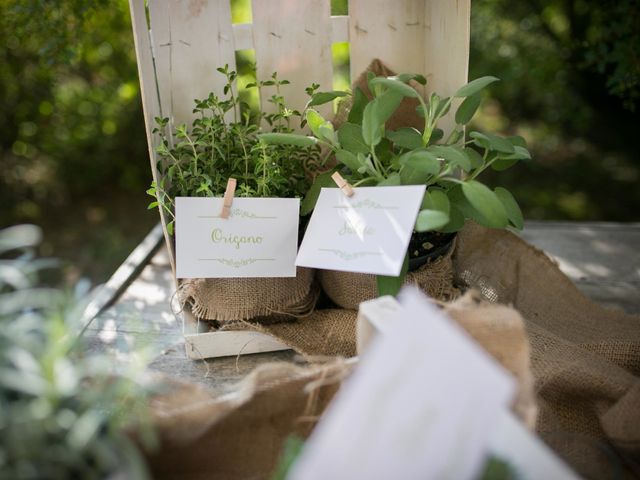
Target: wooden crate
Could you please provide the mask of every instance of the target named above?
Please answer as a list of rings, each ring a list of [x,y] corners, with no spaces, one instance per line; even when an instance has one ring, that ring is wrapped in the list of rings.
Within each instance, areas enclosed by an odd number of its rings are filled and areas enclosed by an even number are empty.
[[[230,0],[130,0],[131,13],[153,179],[158,181],[155,148],[159,140],[152,135],[155,117],[169,117],[171,126],[192,121],[193,99],[206,97],[211,91],[221,95],[225,79],[214,70],[226,64],[235,70],[235,51],[246,49],[255,50],[257,79],[266,79],[275,71],[292,82],[283,92],[290,106],[302,110],[307,100],[304,88],[314,82],[320,84],[322,90],[331,90],[333,76],[332,43],[349,42],[351,79],[362,73],[373,59],[378,58],[396,72],[423,73],[428,79],[425,95],[433,91],[448,96],[467,81],[468,68],[470,0],[349,0],[347,16],[331,16],[329,0],[252,0],[253,24],[232,24]],[[187,354],[193,358],[210,357],[277,350],[288,348],[267,335],[251,332],[203,332],[189,311],[184,311],[184,323]],[[175,255],[173,243],[166,229],[166,218],[161,210],[160,215],[175,276]],[[264,102],[263,107],[267,111],[271,105]]]

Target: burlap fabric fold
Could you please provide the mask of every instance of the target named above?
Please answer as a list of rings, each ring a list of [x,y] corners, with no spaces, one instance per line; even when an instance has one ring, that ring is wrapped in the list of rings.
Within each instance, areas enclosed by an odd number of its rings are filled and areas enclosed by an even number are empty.
[[[546,255],[510,232],[488,229],[469,222],[458,236],[458,245],[454,260],[457,281],[463,286],[476,288],[487,300],[513,305],[523,315],[532,350],[532,365],[539,408],[538,433],[585,478],[630,478],[640,476],[640,317],[603,308],[586,298]]]
[[[326,364],[301,367],[286,363],[265,364],[259,367],[247,377],[233,394],[215,398],[204,388],[191,384],[178,385],[172,393],[165,394],[152,401],[153,420],[158,432],[159,448],[147,456],[153,478],[194,480],[203,479],[235,480],[240,479],[269,479],[276,467],[284,440],[291,434],[306,438],[343,379],[351,370],[351,366],[340,359]]]
[[[507,370],[513,375],[517,382],[517,390],[512,406],[513,411],[530,429],[534,429],[538,410],[534,390],[534,380],[531,368],[530,346],[522,317],[518,311],[506,305],[491,303],[482,299],[477,291],[471,290],[455,301],[444,305],[443,309],[448,315],[467,331],[470,336],[477,342]]]
[[[203,387],[190,384],[181,384],[171,392],[157,397],[152,402],[153,420],[158,430],[160,442],[159,449],[147,455],[154,478],[202,479],[206,478],[235,479],[269,479],[279,460],[284,439],[291,434],[304,438],[308,436],[342,382],[350,373],[355,363],[334,357],[326,363],[300,366],[289,363],[278,363],[262,365],[244,379],[233,393],[216,398]],[[529,368],[528,346],[520,315],[512,308],[479,300],[476,295],[470,293],[452,303],[443,306],[446,311],[518,379],[519,387],[514,409],[529,424],[535,415],[535,404],[531,392],[531,374]],[[312,353],[322,353],[355,351],[355,312],[344,310],[326,310],[324,319],[315,319],[309,325],[320,325],[319,329],[304,328],[295,332],[298,337],[306,332],[308,336],[302,343]],[[333,337],[323,339],[322,335],[330,335],[322,321],[341,311],[354,317],[343,318],[342,325],[349,324],[352,331],[336,330]],[[281,332],[294,326],[290,324],[268,326]]]
[[[360,303],[378,297],[376,275],[329,270],[319,270],[318,277],[323,289],[330,299],[339,306],[346,309],[357,310]],[[407,274],[405,284],[414,284],[431,297],[437,300],[446,301],[451,301],[459,295],[459,291],[453,286],[453,269],[452,256],[455,246],[455,241],[450,250],[444,255],[428,262],[416,270]]]
[[[214,278],[182,280],[178,291],[182,305],[187,305],[196,317],[203,320],[229,321],[251,319],[258,317],[268,317],[286,320],[305,315],[312,311],[318,298],[319,288],[314,282],[314,270],[298,266],[296,277],[284,278]]]

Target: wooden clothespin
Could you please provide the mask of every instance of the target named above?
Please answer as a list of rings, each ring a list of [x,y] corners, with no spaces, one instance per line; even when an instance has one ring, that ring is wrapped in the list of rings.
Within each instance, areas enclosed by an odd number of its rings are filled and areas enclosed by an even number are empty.
[[[354,192],[352,186],[341,176],[339,172],[334,172],[331,177],[337,185],[347,197],[353,196]]]
[[[222,218],[228,218],[230,214],[230,209],[232,205],[236,187],[237,182],[235,178],[229,178],[227,184],[226,189],[223,200],[223,206],[219,216]]]

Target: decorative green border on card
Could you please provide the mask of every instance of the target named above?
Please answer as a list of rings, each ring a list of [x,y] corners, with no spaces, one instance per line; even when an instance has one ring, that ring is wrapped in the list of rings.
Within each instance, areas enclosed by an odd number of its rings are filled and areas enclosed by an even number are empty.
[[[236,260],[227,258],[202,258],[197,260],[202,261],[216,261],[226,266],[232,267],[237,269],[243,267],[256,263],[260,261],[275,261],[275,258],[255,258],[251,257],[249,258]]]
[[[341,205],[335,206],[332,208],[343,209],[364,209],[387,210],[396,210],[399,208],[396,206],[385,206],[381,204],[370,199],[364,199],[355,202],[349,205]]]
[[[252,212],[237,207],[230,209],[230,218],[236,217],[240,218],[255,219],[277,219],[277,216],[259,216]],[[222,218],[218,215],[213,216],[198,216],[198,218]]]
[[[358,251],[349,253],[339,249],[330,249],[322,248],[317,251],[329,252],[334,254],[342,259],[346,261],[350,261],[358,259],[367,256],[372,256],[370,255],[376,256],[383,255],[379,252]]]

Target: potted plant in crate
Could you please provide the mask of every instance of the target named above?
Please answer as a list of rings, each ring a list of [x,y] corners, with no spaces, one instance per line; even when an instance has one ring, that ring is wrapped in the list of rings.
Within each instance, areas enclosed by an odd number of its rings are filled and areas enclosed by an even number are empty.
[[[335,187],[330,175],[338,170],[353,187],[363,186],[426,185],[427,189],[400,277],[387,277],[326,271],[321,274],[323,287],[334,301],[345,308],[356,308],[361,301],[375,296],[376,285],[379,294],[396,294],[409,271],[409,280],[418,284],[434,297],[446,300],[453,293],[450,256],[455,232],[462,228],[467,218],[492,228],[522,228],[523,218],[517,203],[511,194],[502,187],[491,189],[477,180],[478,176],[487,169],[503,170],[530,156],[523,137],[504,137],[472,131],[464,139],[464,129],[480,106],[482,90],[499,79],[492,77],[479,78],[458,89],[452,97],[443,98],[433,92],[426,102],[410,83],[425,85],[427,80],[421,75],[408,74],[386,77],[369,73],[364,85],[355,87],[347,120],[336,129],[314,109],[308,107],[304,113],[313,135],[306,137],[273,133],[262,137],[272,144],[320,145],[334,155],[337,164],[327,172],[317,176],[303,203],[303,214],[311,211],[322,187]],[[386,130],[385,125],[406,98],[417,104],[416,113],[421,117],[420,128],[408,127]],[[461,100],[455,114],[455,127],[446,137],[437,124],[450,110],[456,98]],[[338,95],[326,95],[328,100]]]
[[[234,91],[237,75],[226,66],[217,70],[227,78],[222,98],[212,93],[205,99],[195,101],[195,118],[190,129],[185,125],[178,126],[173,133],[167,134],[168,119],[156,119],[158,127],[153,131],[161,136],[161,142],[157,148],[160,181],[147,191],[157,199],[149,205],[163,209],[169,219],[168,230],[173,234],[174,212],[174,199],[179,196],[213,197],[223,195],[229,178],[237,178],[236,197],[302,197],[308,189],[309,182],[305,174],[305,164],[318,156],[318,149],[314,144],[304,148],[292,145],[269,145],[258,137],[261,123],[266,124],[265,131],[290,135],[292,121],[301,115],[298,111],[287,109],[279,88],[290,82],[278,78],[275,72],[270,79],[248,86],[262,91],[271,87],[276,91],[268,100],[274,106],[273,113],[258,112],[256,116],[251,116],[247,105],[240,101]],[[231,278],[187,279],[181,281],[179,292],[182,304],[189,306],[197,318],[221,322],[252,319],[270,316],[274,312],[286,316],[303,314],[313,309],[318,291],[313,288],[313,273],[310,269],[298,268],[296,278]]]

